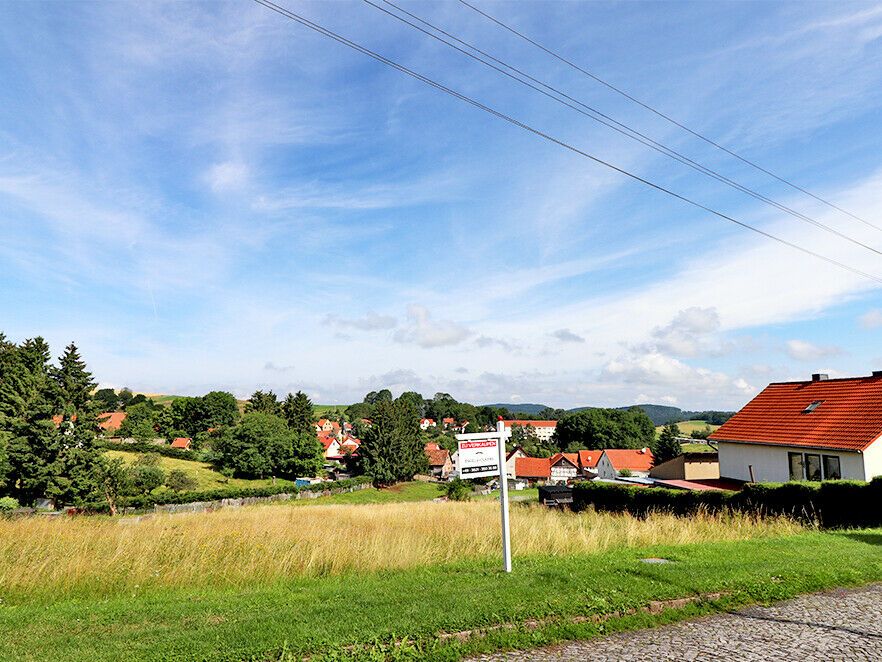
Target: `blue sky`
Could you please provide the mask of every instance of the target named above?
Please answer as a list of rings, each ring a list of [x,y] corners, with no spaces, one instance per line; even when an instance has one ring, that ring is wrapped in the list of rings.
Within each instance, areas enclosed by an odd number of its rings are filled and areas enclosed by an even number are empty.
[[[16,340],[42,333],[56,352],[75,339],[102,385],[193,395],[220,387],[245,396],[255,389],[305,390],[318,402],[349,402],[374,389],[440,391],[474,402],[541,402],[557,406],[671,403],[685,408],[738,407],[769,381],[805,378],[814,370],[849,376],[882,368],[882,295],[879,285],[737,228],[523,132],[326,39],[258,5],[243,3],[3,3],[0,14],[0,329]],[[882,7],[864,3],[484,3],[480,6],[686,124],[879,226],[882,222]],[[594,154],[768,231],[880,276],[880,256],[824,233],[685,168],[479,65],[359,2],[298,2],[285,5],[402,63]],[[531,47],[456,2],[413,2],[407,9],[752,188],[869,244],[882,248],[882,233],[809,199],[696,140]]]

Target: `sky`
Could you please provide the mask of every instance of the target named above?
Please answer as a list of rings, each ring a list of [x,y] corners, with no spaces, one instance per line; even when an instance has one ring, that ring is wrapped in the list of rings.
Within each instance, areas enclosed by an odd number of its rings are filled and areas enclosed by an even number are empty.
[[[882,291],[879,284],[702,211],[474,108],[258,5],[245,0],[227,3],[2,2],[0,11],[0,330],[15,341],[42,334],[57,355],[74,340],[101,385],[152,393],[199,394],[222,388],[244,398],[256,389],[304,390],[319,403],[357,402],[370,390],[446,392],[463,401],[612,406],[648,402],[694,409],[739,407],[771,381],[808,379],[813,371],[848,377],[882,369]],[[475,0],[476,5],[574,62],[748,159],[882,229],[882,6],[868,3],[510,2]],[[880,255],[793,217],[679,164],[462,55],[361,1],[305,2],[279,3],[397,62],[578,148],[771,234],[882,278]],[[739,183],[873,248],[882,249],[882,230],[841,213],[704,143],[551,57],[463,5],[452,2],[406,2],[405,9]]]

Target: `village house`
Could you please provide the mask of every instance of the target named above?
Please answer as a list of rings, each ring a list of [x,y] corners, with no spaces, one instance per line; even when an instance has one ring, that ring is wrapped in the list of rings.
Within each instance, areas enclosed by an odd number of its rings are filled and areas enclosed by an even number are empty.
[[[105,412],[97,415],[98,425],[101,430],[108,433],[113,433],[119,430],[123,422],[127,417],[127,412],[116,411],[114,412]]]
[[[192,441],[191,438],[178,437],[172,441],[171,446],[173,448],[185,450],[190,450],[191,445]]]
[[[549,484],[565,484],[579,476],[579,468],[577,463],[576,454],[568,454],[558,453],[549,458],[515,457],[515,478],[527,481],[532,484],[536,483]]]
[[[342,454],[340,442],[338,440],[332,433],[326,433],[318,436],[318,438],[324,449],[324,455],[327,460],[337,460],[342,459]]]
[[[713,452],[688,452],[654,466],[649,473],[649,477],[664,480],[694,481],[699,480],[715,480],[720,478],[718,453]]]
[[[516,463],[517,459],[527,457],[527,455],[520,445],[514,447],[511,451],[509,451],[506,457],[506,475],[509,480],[516,478]]]
[[[653,456],[651,451],[647,448],[639,449],[604,449],[596,465],[596,473],[597,477],[611,480],[617,478],[622,471],[633,476],[647,477],[653,465]]]
[[[420,421],[420,426],[421,430],[425,431],[430,427],[436,427],[436,423],[433,419],[429,418],[422,418]]]
[[[440,447],[438,443],[430,442],[425,445],[424,450],[427,457],[431,475],[436,478],[442,480],[447,480],[454,468],[454,466],[449,451]]]
[[[509,420],[503,422],[506,431],[510,432],[513,425],[525,428],[530,428],[534,432],[539,440],[545,442],[550,441],[556,429],[557,421]]]
[[[742,481],[786,482],[792,480],[870,479],[882,473],[882,370],[865,377],[830,379],[824,374],[815,374],[810,381],[772,383],[709,437],[718,445],[720,478]]]

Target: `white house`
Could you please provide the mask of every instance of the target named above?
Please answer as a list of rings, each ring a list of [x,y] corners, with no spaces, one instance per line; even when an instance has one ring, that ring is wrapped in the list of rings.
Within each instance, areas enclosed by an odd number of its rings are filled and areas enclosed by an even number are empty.
[[[615,479],[622,471],[629,472],[631,476],[647,477],[653,465],[654,458],[652,452],[647,448],[639,449],[604,449],[597,463],[595,470],[597,477],[607,479]]]
[[[436,423],[433,419],[427,418],[422,418],[420,421],[420,428],[425,431],[430,427],[436,427]]]
[[[882,473],[882,370],[867,377],[832,379],[823,374],[815,374],[810,381],[775,383],[768,386],[727,422],[710,436],[710,440],[718,444],[720,477],[739,481],[782,482],[793,480],[811,480],[846,479],[869,480]]]
[[[524,420],[510,420],[503,421],[506,431],[510,432],[513,425],[517,425],[524,428],[531,428],[535,433],[537,438],[541,441],[549,441],[553,435],[556,429],[557,421],[549,420],[544,421]]]

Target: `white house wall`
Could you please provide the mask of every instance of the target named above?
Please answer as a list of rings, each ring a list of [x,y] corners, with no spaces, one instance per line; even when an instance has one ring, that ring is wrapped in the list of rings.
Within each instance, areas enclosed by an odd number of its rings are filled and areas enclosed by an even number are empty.
[[[864,451],[864,467],[866,474],[864,479],[869,480],[877,476],[882,476],[882,438],[878,439]]]
[[[743,444],[718,441],[720,477],[743,481],[751,481],[749,466],[753,466],[753,479],[758,482],[786,482],[790,480],[788,456],[788,452],[799,452],[838,456],[840,460],[840,468],[843,479],[865,480],[864,456],[858,453],[786,446],[776,446],[756,444]],[[874,450],[875,472],[882,475],[882,445],[878,441],[870,448]]]

